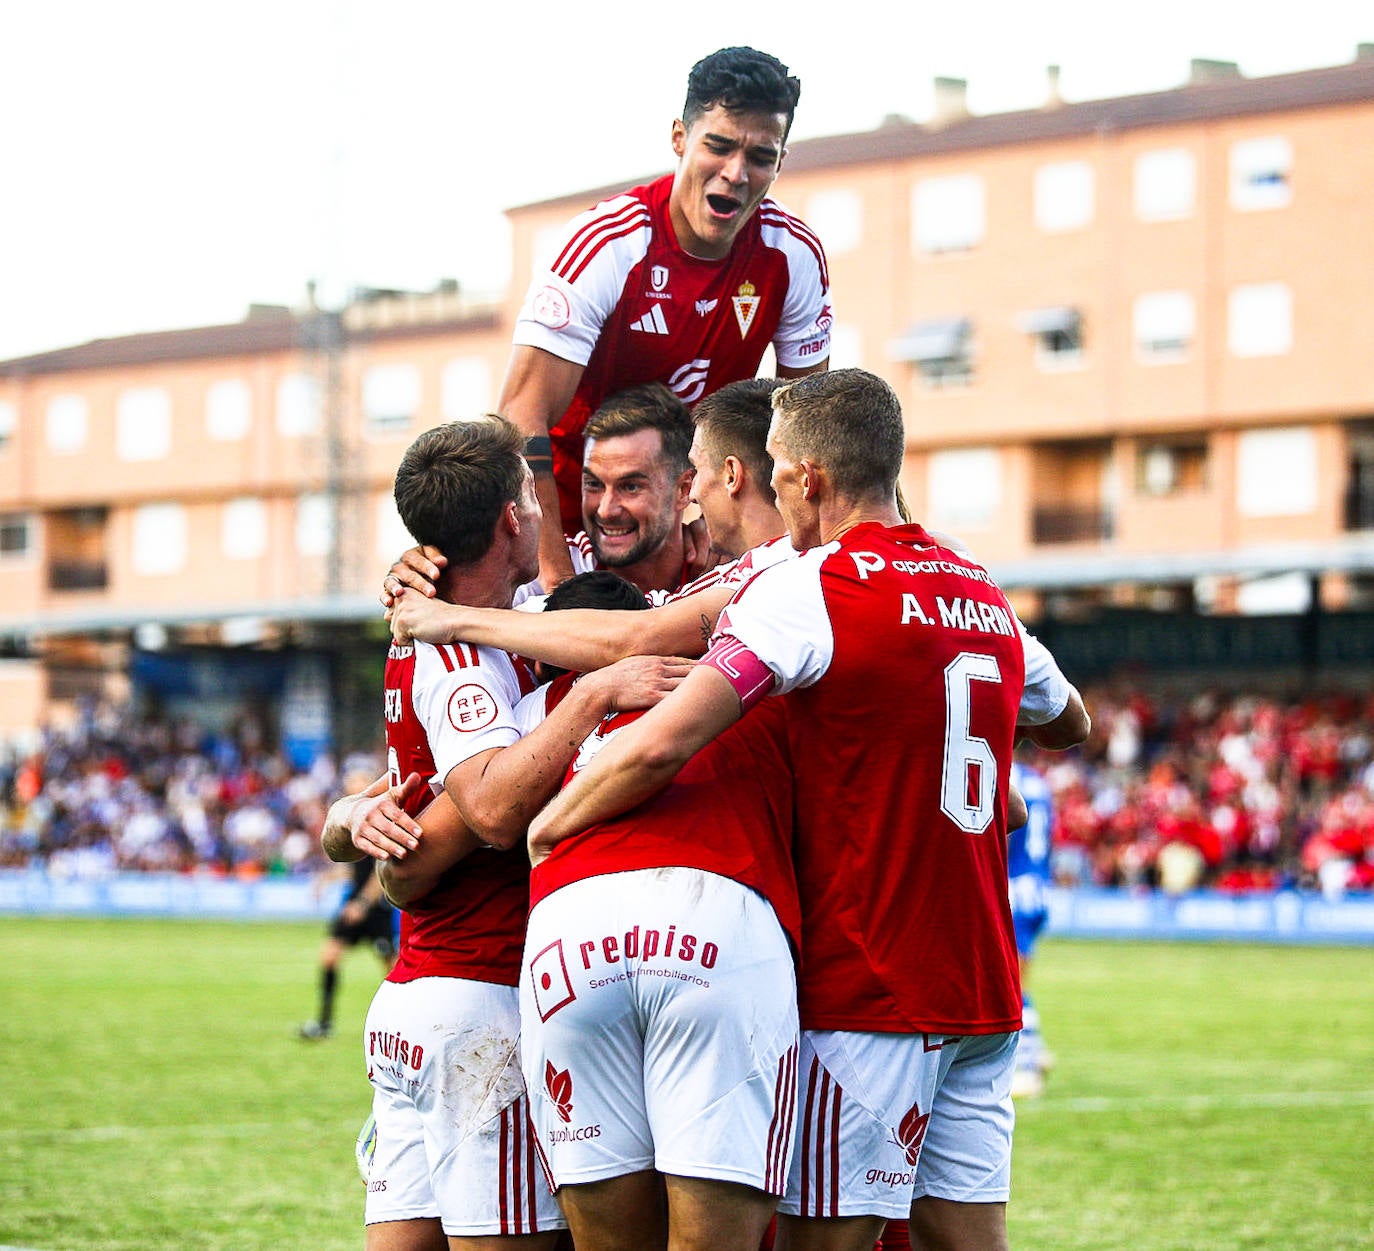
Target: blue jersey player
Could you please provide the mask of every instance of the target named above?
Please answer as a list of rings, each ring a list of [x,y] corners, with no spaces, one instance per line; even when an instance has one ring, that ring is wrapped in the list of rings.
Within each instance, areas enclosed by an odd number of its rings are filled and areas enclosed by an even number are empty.
[[[1043,774],[1019,759],[1012,764],[1011,781],[1024,797],[1029,814],[1026,824],[1008,834],[1009,895],[1021,968],[1023,1013],[1023,1026],[1018,1044],[1013,1094],[1031,1098],[1042,1092],[1048,1054],[1043,1043],[1038,1012],[1025,988],[1031,955],[1048,915],[1047,889],[1051,879],[1050,856],[1053,812],[1050,788]]]

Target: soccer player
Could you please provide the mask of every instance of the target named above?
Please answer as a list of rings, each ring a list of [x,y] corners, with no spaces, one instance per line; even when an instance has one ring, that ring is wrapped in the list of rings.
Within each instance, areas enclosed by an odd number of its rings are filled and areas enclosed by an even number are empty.
[[[723,613],[710,651],[676,692],[623,732],[565,787],[531,826],[530,843],[536,861],[561,842],[655,794],[696,752],[771,693],[785,700],[795,787],[795,855],[802,909],[800,1106],[797,1143],[778,1225],[778,1247],[867,1251],[888,1219],[909,1216],[915,1245],[974,1251],[1005,1248],[1012,1120],[1010,1088],[1021,1001],[1006,885],[1006,812],[1013,741],[1018,734],[1056,748],[1081,739],[1089,726],[1081,700],[1044,650],[1030,648],[1005,598],[982,568],[899,519],[894,491],[906,438],[897,398],[883,381],[858,369],[795,381],[777,393],[769,441],[778,504],[798,555],[747,581]]]
[[[801,84],[778,59],[751,48],[721,49],[695,64],[689,76],[682,118],[672,124],[675,173],[602,202],[572,221],[550,269],[534,276],[515,328],[512,352],[498,408],[529,437],[528,452],[546,522],[539,581],[549,589],[573,571],[558,535],[577,529],[583,425],[608,394],[647,381],[662,381],[689,404],[728,382],[754,376],[768,344],[774,345],[780,377],[794,377],[827,367],[831,318],[828,275],[821,243],[803,223],[766,197],[782,165]]]
[[[378,1132],[365,1213],[369,1251],[428,1251],[440,1226],[454,1248],[510,1237],[547,1251],[563,1221],[539,1176],[519,1067],[517,982],[528,900],[528,862],[521,845],[527,820],[561,779],[578,743],[611,711],[645,706],[676,681],[673,661],[635,670],[610,668],[574,686],[539,728],[520,738],[513,708],[534,682],[522,663],[503,653],[465,643],[439,648],[419,644],[389,649],[385,705],[391,790],[349,810],[341,832],[332,822],[322,840],[332,859],[376,856],[388,895],[404,909],[400,959],[372,1002],[364,1035]],[[536,569],[540,515],[518,430],[501,418],[445,425],[422,435],[407,451],[396,476],[397,511],[417,540],[435,545],[448,559],[438,592],[446,598],[505,607]],[[380,846],[366,824],[391,804],[387,830],[403,841]],[[418,825],[413,819],[432,786],[444,792]]]
[[[1008,844],[1009,894],[1021,974],[1023,1027],[1018,1040],[1012,1096],[1034,1098],[1042,1093],[1048,1065],[1038,1012],[1025,985],[1034,949],[1048,916],[1047,889],[1051,880],[1050,862],[1053,804],[1049,785],[1043,773],[1018,755],[1012,766],[1012,780],[1025,799],[1029,815],[1025,823],[1010,831]]]
[[[703,748],[667,789],[624,817],[601,822],[562,842],[533,872],[521,1007],[523,1061],[536,1129],[576,1245],[583,1251],[665,1245],[683,1251],[756,1251],[786,1181],[795,1109],[797,1024],[793,953],[800,936],[796,883],[790,859],[792,795],[784,709],[773,700]],[[635,713],[608,718],[577,753],[573,776],[632,722]]]

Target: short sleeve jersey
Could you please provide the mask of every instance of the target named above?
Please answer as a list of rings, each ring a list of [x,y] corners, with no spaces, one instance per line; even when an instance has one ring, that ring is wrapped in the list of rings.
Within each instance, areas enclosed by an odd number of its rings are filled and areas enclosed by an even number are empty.
[[[796,789],[795,854],[803,911],[803,953],[798,993],[803,1027],[878,1032],[996,1033],[1019,1028],[1021,1004],[1016,950],[1006,890],[1006,810],[1009,769],[1024,680],[1023,634],[1005,597],[981,566],[936,545],[921,527],[863,524],[830,543],[766,570],[743,587],[722,614],[713,650],[745,648],[770,669],[787,708]]]
[[[391,644],[385,671],[385,714],[389,772],[395,784],[412,772],[419,772],[437,794],[451,768],[487,749],[510,746],[520,736],[513,710],[521,696],[534,688],[526,667],[502,651],[465,644]],[[506,851],[484,849],[470,854],[447,871],[434,889],[402,910],[400,957],[387,980],[405,982],[428,976],[457,977],[517,986],[528,905],[528,859],[523,846]],[[417,815],[429,798],[423,793],[411,804],[411,816]]]
[[[560,888],[589,877],[641,869],[674,866],[698,868],[736,881],[766,897],[796,950],[800,944],[800,912],[795,875],[790,858],[793,800],[792,771],[788,751],[785,711],[779,701],[763,701],[727,731],[697,752],[664,790],[624,814],[562,841],[531,875],[531,905]],[[569,769],[565,784],[618,732],[644,714],[635,712],[612,715],[584,742]]]
[[[779,366],[805,368],[829,357],[831,320],[828,274],[822,244],[804,223],[767,198],[741,229],[728,256],[715,261],[693,257],[679,246],[668,215],[672,175],[601,202],[573,220],[550,269],[535,276],[517,320],[513,343],[539,348],[585,368],[572,402],[551,433],[566,531],[577,528],[583,429],[589,416],[606,397],[627,387],[655,381],[664,383],[689,404],[726,384],[755,376],[766,348],[772,343]]]

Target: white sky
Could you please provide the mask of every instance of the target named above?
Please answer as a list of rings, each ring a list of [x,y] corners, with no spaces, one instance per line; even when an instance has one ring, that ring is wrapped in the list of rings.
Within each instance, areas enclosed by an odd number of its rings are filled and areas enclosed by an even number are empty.
[[[299,303],[312,276],[330,301],[357,284],[427,289],[447,275],[474,289],[500,290],[507,272],[505,207],[666,170],[670,163],[668,136],[692,62],[721,45],[747,43],[779,55],[804,82],[795,138],[870,129],[889,113],[928,118],[935,75],[966,77],[975,114],[1035,106],[1044,98],[1046,65],[1059,64],[1064,98],[1081,100],[1168,88],[1184,82],[1192,56],[1232,60],[1250,77],[1342,63],[1374,35],[1372,0],[1307,0],[1296,7],[1243,0],[1049,0],[1041,5],[983,0],[836,0],[829,4],[744,0],[685,8],[595,0],[241,0],[219,6],[196,0],[0,0],[0,359],[112,335],[238,320],[250,303]],[[788,202],[785,169],[775,195]]]

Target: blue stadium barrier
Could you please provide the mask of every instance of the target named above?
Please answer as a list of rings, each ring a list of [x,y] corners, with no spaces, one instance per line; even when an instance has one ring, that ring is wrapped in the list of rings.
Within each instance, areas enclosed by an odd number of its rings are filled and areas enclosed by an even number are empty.
[[[222,920],[281,920],[331,917],[340,905],[344,884],[332,882],[320,890],[310,877],[268,877],[246,881],[205,876],[141,873],[122,873],[90,880],[53,878],[40,869],[0,869],[0,914],[177,917],[193,917]]]
[[[1374,898],[1355,896],[1335,900],[1289,891],[1268,895],[1237,896],[1203,891],[1177,897],[1145,891],[1052,888],[1047,933],[1078,938],[1214,940],[1318,944],[1374,944]],[[332,916],[341,902],[343,883],[332,883],[320,891],[309,878],[270,877],[249,881],[169,874],[124,873],[91,880],[52,879],[40,869],[0,869],[0,914],[184,917],[236,920],[318,919]]]
[[[1175,897],[1148,891],[1055,888],[1050,891],[1050,908],[1047,932],[1072,937],[1244,941],[1305,944],[1374,944],[1374,897],[1352,896],[1336,900],[1290,891],[1259,895],[1238,895],[1201,891]]]

